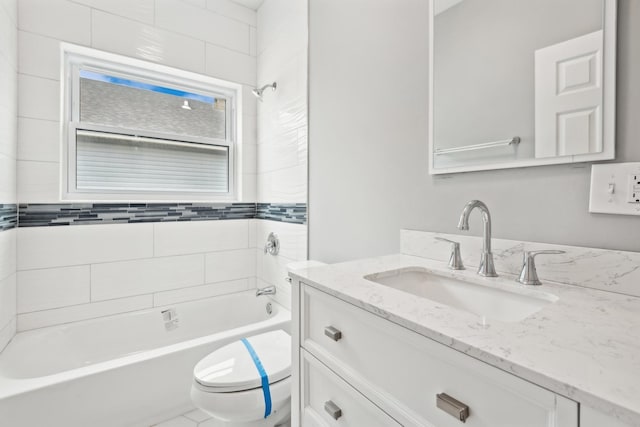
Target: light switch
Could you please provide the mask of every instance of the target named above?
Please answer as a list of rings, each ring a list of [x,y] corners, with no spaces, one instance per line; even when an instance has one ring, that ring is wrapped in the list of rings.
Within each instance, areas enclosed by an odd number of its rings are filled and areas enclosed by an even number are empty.
[[[592,166],[589,211],[595,213],[600,213],[630,215],[640,215],[640,162],[618,163],[597,164]]]

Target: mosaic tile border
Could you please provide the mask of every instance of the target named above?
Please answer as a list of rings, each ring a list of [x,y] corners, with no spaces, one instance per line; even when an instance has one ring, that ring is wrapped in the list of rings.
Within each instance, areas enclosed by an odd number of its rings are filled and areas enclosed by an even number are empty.
[[[258,218],[262,219],[302,224],[306,224],[306,204],[285,204],[231,203],[227,204],[213,203],[92,203],[35,204],[19,204],[17,223],[18,227],[67,226],[71,225],[158,222],[248,219]]]
[[[17,227],[18,221],[18,209],[16,204],[0,204],[0,231],[4,231],[12,229]]]
[[[263,203],[258,203],[257,206],[256,218],[261,219],[284,222],[302,224],[306,224],[307,214],[307,208],[306,204],[299,203],[287,204]]]

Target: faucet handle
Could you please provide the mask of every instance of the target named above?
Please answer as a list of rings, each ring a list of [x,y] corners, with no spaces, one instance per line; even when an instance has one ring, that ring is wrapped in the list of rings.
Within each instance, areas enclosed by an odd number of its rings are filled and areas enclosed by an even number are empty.
[[[277,235],[275,233],[271,232],[268,236],[267,242],[266,243],[264,247],[264,254],[270,254],[275,256],[279,253],[280,245],[279,239]]]
[[[523,256],[523,262],[522,269],[518,278],[517,281],[525,285],[542,285],[538,277],[535,264],[535,256],[543,254],[563,254],[567,252],[560,250],[540,250],[538,251],[524,251]]]
[[[447,242],[452,244],[450,258],[448,264],[449,268],[453,270],[464,270],[465,268],[461,257],[460,248],[460,243],[455,241],[440,237],[435,237],[435,239],[440,241]]]

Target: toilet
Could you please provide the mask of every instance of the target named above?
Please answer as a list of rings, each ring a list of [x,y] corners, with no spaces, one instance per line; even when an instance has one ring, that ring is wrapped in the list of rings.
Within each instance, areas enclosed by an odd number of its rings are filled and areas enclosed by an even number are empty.
[[[202,359],[194,368],[194,379],[191,391],[191,398],[196,407],[212,416],[216,427],[273,427],[287,423],[290,417],[291,379],[291,336],[283,330],[276,330],[244,338],[222,347]]]

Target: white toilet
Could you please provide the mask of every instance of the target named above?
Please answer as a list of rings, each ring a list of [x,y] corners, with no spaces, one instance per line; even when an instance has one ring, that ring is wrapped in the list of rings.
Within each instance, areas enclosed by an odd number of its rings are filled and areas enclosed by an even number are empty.
[[[191,391],[191,399],[198,408],[211,415],[219,427],[273,427],[287,422],[290,417],[291,376],[291,336],[282,330],[276,330],[239,340],[218,349],[201,360],[194,368],[194,380]]]

